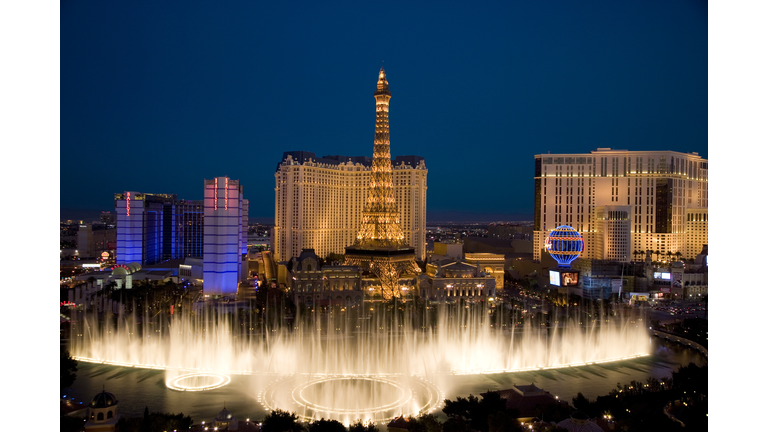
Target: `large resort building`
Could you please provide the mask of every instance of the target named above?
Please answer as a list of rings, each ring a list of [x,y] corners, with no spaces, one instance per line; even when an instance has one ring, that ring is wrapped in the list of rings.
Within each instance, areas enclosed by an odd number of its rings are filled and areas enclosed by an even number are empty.
[[[647,250],[660,252],[662,256],[674,255],[678,258],[694,259],[708,241],[708,162],[696,153],[683,153],[671,151],[633,151],[600,148],[588,154],[535,154],[535,176],[534,259],[540,261],[546,235],[557,226],[570,225],[584,236],[585,249],[581,258],[603,259],[627,262],[633,259],[642,260]]]
[[[247,278],[247,248],[248,200],[243,199],[243,188],[239,181],[225,176],[204,181],[204,200],[193,201],[177,199],[176,194],[151,194],[127,191],[115,195],[115,209],[117,217],[116,238],[116,264],[134,273],[144,266],[159,265],[169,266],[176,259],[182,264],[177,264],[177,276],[191,278],[193,273],[202,278],[206,294],[218,296],[236,293],[239,283]],[[125,286],[131,287],[129,277]],[[202,265],[202,269],[191,269]]]
[[[286,152],[275,173],[275,224],[272,243],[275,260],[285,263],[294,257],[295,287],[305,303],[334,300],[356,301],[363,293],[388,298],[409,295],[416,284],[416,275],[421,271],[414,260],[424,260],[426,256],[426,167],[423,156],[399,156],[391,159],[389,132],[389,102],[391,94],[383,67],[379,73],[374,97],[376,101],[376,116],[373,157],[355,156],[326,156],[319,158],[313,153],[300,151]],[[344,256],[344,266],[326,268],[330,273],[321,275],[320,269],[313,262],[332,253]],[[357,279],[351,286],[347,283],[337,286],[347,294],[325,292],[337,287],[318,281],[317,277],[327,280],[338,271],[341,278]],[[362,287],[373,280],[375,286]]]
[[[354,244],[359,231],[371,181],[373,158],[360,156],[332,156],[316,157],[315,153],[300,151],[284,152],[275,174],[275,223],[273,245],[274,256],[277,261],[286,261],[299,256],[303,249],[313,249],[318,256],[325,257],[330,253],[345,254],[345,247]],[[392,161],[392,177],[394,196],[400,216],[400,227],[404,236],[404,242],[415,249],[416,259],[424,260],[426,253],[426,208],[427,170],[423,156],[396,156]]]

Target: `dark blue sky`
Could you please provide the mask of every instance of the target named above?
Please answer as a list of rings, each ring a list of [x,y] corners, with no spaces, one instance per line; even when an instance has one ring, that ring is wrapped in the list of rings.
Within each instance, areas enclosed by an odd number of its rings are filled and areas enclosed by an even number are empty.
[[[501,218],[533,213],[533,154],[589,151],[602,147],[642,150],[697,151],[707,159],[707,3],[699,1],[630,1],[487,2],[479,5],[466,2],[431,2],[412,6],[409,2],[335,2],[334,6],[305,2],[88,2],[61,2],[61,208],[111,210],[114,193],[127,190],[155,193],[175,193],[183,199],[202,199],[203,179],[225,174],[242,182],[254,218],[274,216],[274,170],[284,151],[305,150],[319,154],[372,155],[375,116],[373,92],[383,59],[392,93],[390,118],[392,155],[416,154],[425,157],[428,168],[428,219],[460,210],[464,216]]]

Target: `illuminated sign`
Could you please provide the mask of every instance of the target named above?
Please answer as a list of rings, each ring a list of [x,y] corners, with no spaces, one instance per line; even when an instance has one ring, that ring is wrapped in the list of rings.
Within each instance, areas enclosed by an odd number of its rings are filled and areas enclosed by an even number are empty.
[[[82,264],[82,267],[85,268],[100,268],[101,266],[101,264]]]
[[[549,272],[550,280],[550,284],[556,286],[560,286],[560,274],[556,271],[550,270]]]
[[[578,275],[579,276],[578,272],[562,272],[561,275],[562,282],[562,286],[577,286],[579,281]]]
[[[229,209],[228,208],[228,178],[225,178],[225,210]]]
[[[109,253],[105,251],[101,255],[102,259],[105,260],[109,258]]]
[[[130,194],[131,194],[130,192],[126,192],[126,208],[127,216],[130,216]]]
[[[218,178],[215,178],[214,181],[214,210],[217,210],[217,199],[218,182]]]
[[[545,248],[552,258],[555,259],[560,267],[570,267],[571,262],[575,260],[580,255],[584,248],[584,244],[583,239],[579,232],[570,226],[564,225],[556,228],[545,238]]]
[[[654,272],[654,279],[671,280],[671,273],[667,272]]]
[[[579,272],[571,270],[567,268],[559,268],[556,270],[549,270],[550,284],[554,286],[563,287],[567,287],[578,286],[579,282]]]

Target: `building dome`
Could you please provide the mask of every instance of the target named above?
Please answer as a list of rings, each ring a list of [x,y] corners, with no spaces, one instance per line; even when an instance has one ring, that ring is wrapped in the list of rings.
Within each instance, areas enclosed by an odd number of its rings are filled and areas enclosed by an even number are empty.
[[[556,425],[559,427],[567,430],[570,432],[605,432],[599,425],[589,420],[589,416],[580,411],[576,411],[568,419],[561,421]]]
[[[215,421],[227,421],[232,420],[233,416],[231,412],[224,408],[216,417]]]
[[[123,276],[138,272],[141,268],[141,263],[133,262],[126,264],[119,264],[113,267],[111,275],[114,276]]]
[[[117,403],[115,396],[108,392],[104,391],[94,396],[90,404],[90,408],[105,408],[115,406]]]

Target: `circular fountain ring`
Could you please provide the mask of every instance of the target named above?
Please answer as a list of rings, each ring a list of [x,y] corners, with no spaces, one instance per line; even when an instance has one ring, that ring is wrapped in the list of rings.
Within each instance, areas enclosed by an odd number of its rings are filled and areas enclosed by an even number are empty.
[[[166,386],[170,389],[178,391],[204,391],[216,389],[224,386],[230,383],[231,379],[229,376],[221,374],[209,372],[195,372],[172,378],[166,381]]]
[[[444,399],[444,394],[433,384],[423,379],[410,376],[389,376],[355,375],[310,377],[302,375],[295,375],[279,379],[269,384],[259,396],[259,400],[267,411],[277,408],[294,412],[304,421],[311,421],[323,418],[331,418],[342,421],[366,420],[376,422],[387,422],[397,415],[415,416],[422,412],[431,412],[438,408]],[[334,394],[343,393],[344,386],[362,386],[369,385],[372,390],[376,388],[389,394],[379,398],[377,402],[368,401],[372,406],[351,406],[344,404],[329,404],[321,400],[315,400],[321,393],[324,386],[327,393]]]

